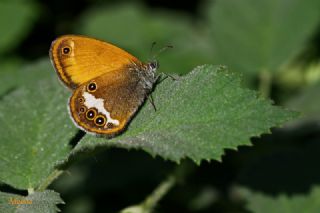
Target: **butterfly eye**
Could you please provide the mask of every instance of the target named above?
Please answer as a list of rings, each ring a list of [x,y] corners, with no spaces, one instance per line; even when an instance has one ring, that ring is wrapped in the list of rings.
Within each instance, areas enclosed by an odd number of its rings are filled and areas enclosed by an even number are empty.
[[[149,65],[150,69],[153,70],[159,68],[159,63],[156,61],[152,61],[154,62],[150,62]]]
[[[86,113],[86,118],[89,120],[93,120],[96,116],[97,113],[96,110],[92,109],[89,109]]]
[[[95,119],[95,121],[94,121],[97,126],[104,126],[106,122],[106,118],[102,115],[98,115]]]
[[[71,48],[67,46],[62,48],[62,53],[65,55],[69,55],[71,51]]]
[[[87,89],[89,92],[93,92],[96,91],[97,87],[96,83],[95,82],[91,82],[93,83],[88,84]]]

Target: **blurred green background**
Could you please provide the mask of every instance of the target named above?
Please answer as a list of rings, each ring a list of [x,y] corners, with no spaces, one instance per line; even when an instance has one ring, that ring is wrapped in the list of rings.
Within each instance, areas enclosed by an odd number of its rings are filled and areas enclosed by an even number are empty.
[[[183,75],[192,70],[195,66],[208,63],[213,64],[224,64],[233,72],[242,73],[244,86],[258,90],[261,94],[274,100],[276,104],[303,112],[302,116],[281,130],[274,130],[273,134],[253,139],[254,147],[240,147],[238,151],[227,150],[222,162],[203,162],[199,167],[188,161],[184,162],[190,166],[190,172],[184,181],[176,186],[158,205],[156,212],[248,212],[245,199],[233,191],[235,184],[273,196],[280,194],[307,196],[312,187],[320,183],[320,173],[318,167],[320,148],[320,97],[320,2],[316,0],[201,0],[197,1],[139,0],[132,1],[72,0],[68,1],[60,0],[1,0],[0,8],[0,99],[22,85],[30,85],[42,78],[55,75],[53,68],[47,69],[49,61],[48,53],[51,42],[59,35],[68,34],[81,34],[105,40],[125,49],[143,61],[149,61],[152,42],[158,42],[154,52],[169,44],[175,47],[158,56],[161,72],[172,73]],[[141,201],[164,179],[174,170],[176,164],[164,160],[158,157],[154,158],[141,151],[128,151],[119,149],[104,150],[100,154],[79,159],[68,168],[68,172],[50,187],[60,193],[67,205],[61,205],[62,212],[114,212]],[[33,72],[34,66],[44,67],[45,72]]]

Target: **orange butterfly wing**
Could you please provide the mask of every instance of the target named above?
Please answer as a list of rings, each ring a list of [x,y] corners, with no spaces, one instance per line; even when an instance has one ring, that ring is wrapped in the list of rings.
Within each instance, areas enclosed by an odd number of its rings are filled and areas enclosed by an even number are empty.
[[[125,51],[109,43],[95,39],[77,35],[66,35],[58,38],[52,42],[50,50],[50,58],[60,79],[64,82],[67,87],[74,89],[80,85],[105,73],[122,69],[125,65],[133,63],[139,65],[142,63],[138,59]]]
[[[74,90],[69,102],[69,106],[70,114],[75,124],[80,128],[88,132],[102,135],[113,136],[123,131],[125,127],[151,91],[154,84],[157,78],[155,75],[157,64],[152,63],[144,64],[127,52],[111,44],[95,39],[82,36],[72,35],[67,35],[58,38],[51,44],[50,55],[53,64],[59,77],[64,83],[68,87]]]

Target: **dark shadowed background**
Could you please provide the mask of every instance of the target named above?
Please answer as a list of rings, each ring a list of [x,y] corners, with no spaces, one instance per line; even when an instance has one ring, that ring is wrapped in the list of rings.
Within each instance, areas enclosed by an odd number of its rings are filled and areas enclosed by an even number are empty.
[[[175,186],[160,202],[155,212],[249,212],[246,199],[237,194],[236,186],[240,185],[250,190],[260,192],[272,198],[281,195],[296,195],[307,196],[312,187],[320,184],[319,164],[320,160],[320,24],[320,8],[318,0],[265,1],[261,0],[222,0],[218,1],[202,0],[197,1],[141,0],[130,1],[74,0],[69,1],[61,0],[2,0],[0,4],[0,82],[0,99],[28,81],[28,77],[21,74],[18,70],[27,65],[49,60],[48,52],[51,42],[58,36],[66,34],[81,34],[105,40],[125,49],[143,61],[148,61],[158,50],[167,45],[173,45],[174,49],[169,49],[158,56],[161,72],[183,75],[189,72],[198,65],[207,64],[223,64],[229,67],[231,71],[241,73],[244,86],[257,90],[265,96],[272,99],[276,104],[303,112],[302,116],[281,129],[273,129],[273,134],[252,139],[254,147],[241,147],[237,150],[227,150],[221,162],[214,161],[204,162],[199,166],[188,160],[182,162],[188,169],[183,181]],[[59,205],[63,212],[71,213],[104,212],[116,212],[128,206],[139,203],[153,191],[158,184],[174,171],[177,165],[160,157],[153,157],[143,151],[118,149],[108,149],[93,155],[83,157],[68,165],[67,172],[49,187],[60,193],[66,205]],[[150,49],[153,42],[158,42],[151,54]],[[52,67],[45,75],[55,75]],[[80,131],[76,137],[84,136]],[[38,75],[32,78],[42,78]]]

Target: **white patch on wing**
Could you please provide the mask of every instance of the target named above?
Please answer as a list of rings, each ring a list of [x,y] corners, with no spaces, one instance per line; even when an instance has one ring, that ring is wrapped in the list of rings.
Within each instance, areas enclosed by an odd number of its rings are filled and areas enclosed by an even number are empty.
[[[85,100],[84,104],[88,109],[91,108],[95,108],[97,109],[99,113],[101,113],[105,115],[107,119],[107,121],[106,126],[108,122],[109,123],[111,123],[115,125],[119,125],[119,121],[115,119],[112,119],[109,112],[105,109],[104,104],[104,99],[98,98],[97,98],[91,94],[87,92],[83,92],[83,96]]]

